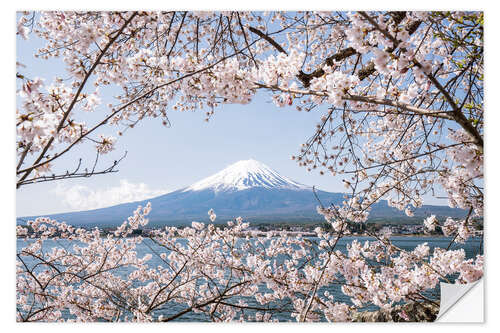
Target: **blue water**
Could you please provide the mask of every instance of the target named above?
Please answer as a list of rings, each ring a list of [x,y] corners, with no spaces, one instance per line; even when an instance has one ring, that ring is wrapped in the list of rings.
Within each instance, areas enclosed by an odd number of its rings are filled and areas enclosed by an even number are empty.
[[[443,248],[447,248],[452,238],[442,237],[398,237],[396,236],[391,238],[394,245],[406,250],[412,250],[420,243],[427,242],[431,249],[431,254],[433,248],[438,247]],[[480,238],[471,238],[464,244],[453,244],[450,249],[455,249],[464,248],[467,258],[472,258],[481,252]],[[327,288],[320,289],[320,293],[327,289],[335,297],[336,301],[352,304],[349,298],[341,292],[340,285],[332,285]],[[169,304],[168,306],[155,312],[154,317],[161,315],[168,317],[184,309],[185,305],[179,304]],[[144,242],[148,242],[148,245],[144,243],[139,244],[136,249],[139,258],[151,252],[148,246],[160,252],[164,252],[165,248],[160,248],[149,240],[145,238]],[[346,252],[346,245],[356,239],[363,243],[367,240],[375,240],[369,237],[344,237],[338,243],[336,248],[342,252]],[[71,248],[71,241],[65,240],[48,240],[44,242],[43,250],[48,251],[56,246],[63,246],[67,248]],[[208,319],[205,314],[187,313],[175,321],[207,321]],[[166,265],[157,256],[153,255],[153,257],[147,264],[153,267]],[[290,317],[288,313],[277,313],[272,316],[281,321],[289,321],[294,319]],[[439,286],[433,290],[426,294],[434,299],[439,299]],[[125,268],[114,272],[125,278],[132,268]],[[244,299],[250,306],[259,306],[261,305],[249,298]],[[18,239],[17,244],[18,249],[26,246],[27,241]],[[365,308],[362,310],[374,310],[377,308],[373,305]],[[262,286],[262,290],[266,290],[265,286]],[[246,311],[247,314],[252,311]],[[314,238],[309,239],[314,240]]]

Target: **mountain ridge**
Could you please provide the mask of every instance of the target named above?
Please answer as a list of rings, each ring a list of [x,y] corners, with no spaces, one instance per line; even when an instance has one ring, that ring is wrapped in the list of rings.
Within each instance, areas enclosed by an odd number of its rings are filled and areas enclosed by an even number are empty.
[[[282,175],[260,162],[251,159],[234,163],[220,171],[189,186],[150,199],[116,205],[109,207],[85,211],[53,214],[47,216],[57,220],[63,220],[75,226],[118,226],[140,205],[144,206],[147,202],[151,202],[152,210],[148,217],[151,225],[175,225],[190,224],[192,220],[208,222],[208,210],[213,208],[218,217],[216,223],[222,223],[239,216],[250,221],[263,221],[272,222],[273,220],[288,221],[322,221],[323,217],[316,212],[316,208],[319,204],[316,195],[324,203],[333,203],[339,205],[345,199],[346,193],[316,190],[315,196],[312,187],[296,182]],[[415,216],[425,216],[438,212],[434,215],[459,217],[466,215],[464,211],[443,206],[424,206],[415,210]],[[373,205],[370,217],[375,218],[406,218],[404,213],[388,206],[385,200]],[[31,220],[37,216],[23,217]]]

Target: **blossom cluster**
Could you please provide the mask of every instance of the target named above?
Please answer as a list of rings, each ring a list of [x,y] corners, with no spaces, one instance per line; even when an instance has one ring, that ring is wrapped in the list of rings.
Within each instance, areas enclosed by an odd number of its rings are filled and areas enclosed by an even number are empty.
[[[153,230],[150,235],[130,237],[147,224],[147,216],[152,209],[150,204],[140,207],[112,234],[102,237],[98,229],[86,230],[45,218],[27,222],[27,227],[18,226],[17,235],[28,243],[18,250],[17,271],[18,321],[170,321],[190,313],[203,314],[207,320],[222,321],[242,320],[261,321],[276,321],[276,314],[285,313],[299,321],[349,321],[357,309],[373,304],[387,311],[393,304],[424,296],[425,291],[435,288],[440,281],[447,281],[455,273],[461,283],[473,282],[482,276],[483,256],[479,255],[474,259],[466,259],[464,251],[435,248],[432,253],[426,242],[411,251],[402,250],[391,243],[388,237],[378,237],[373,241],[362,242],[355,240],[348,244],[346,253],[335,247],[343,234],[316,229],[317,238],[292,237],[284,233],[269,233],[262,237],[240,218],[228,222],[225,227],[195,222],[188,228],[169,227]],[[339,282],[350,303],[338,299],[322,288]],[[142,257],[137,256],[137,246],[141,244],[150,248],[151,252]],[[172,309],[175,303],[183,306],[176,312],[168,312],[169,316],[160,315],[166,309]],[[58,239],[59,244],[47,251],[45,243]],[[162,263],[157,266],[149,264],[153,255]],[[283,302],[291,304],[291,308],[274,306]],[[215,222],[215,213],[211,210],[209,214]],[[65,246],[65,240],[74,241]]]

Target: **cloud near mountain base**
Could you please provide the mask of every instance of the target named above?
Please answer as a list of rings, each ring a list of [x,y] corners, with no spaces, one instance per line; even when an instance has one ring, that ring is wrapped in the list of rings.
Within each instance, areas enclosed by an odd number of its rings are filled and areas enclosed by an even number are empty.
[[[52,190],[54,194],[61,198],[63,204],[72,210],[88,210],[101,208],[124,203],[143,200],[164,194],[170,192],[165,189],[151,189],[146,183],[132,183],[123,178],[118,186],[103,188],[92,188],[82,185],[66,186],[59,184]]]

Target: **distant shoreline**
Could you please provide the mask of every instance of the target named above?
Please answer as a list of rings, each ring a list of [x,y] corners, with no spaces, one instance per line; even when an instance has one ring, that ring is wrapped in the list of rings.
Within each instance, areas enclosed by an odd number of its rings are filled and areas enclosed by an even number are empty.
[[[269,234],[273,233],[271,237],[275,237],[283,234],[288,237],[295,236],[299,236],[306,238],[318,237],[316,233],[308,232],[282,231],[278,230],[276,231],[262,232],[258,232],[254,235],[250,234],[241,234],[240,237],[245,238],[248,236],[252,238],[257,237],[268,237],[268,233]],[[392,234],[390,238],[394,237],[407,238],[420,238],[424,239],[429,238],[433,238],[452,239],[453,237],[441,235],[417,234]],[[377,239],[373,236],[369,235],[352,234],[350,235],[343,235],[342,238],[366,238]],[[142,234],[136,234],[123,237],[116,237],[119,238],[132,238],[140,236],[148,239],[148,235]],[[41,238],[39,237],[32,237],[34,238],[29,237],[16,237],[17,240],[36,240]],[[56,235],[55,237],[49,237],[46,239],[62,239]],[[101,238],[104,238],[108,235],[101,235]],[[482,237],[475,236],[471,238],[480,238]]]
[[[408,238],[412,237],[427,238],[451,238],[453,237],[443,235],[435,234],[391,234],[391,237],[403,237]],[[296,236],[300,235],[303,237],[317,237],[317,234],[309,232],[305,232],[287,231],[275,230],[277,231],[269,231],[275,235],[284,234],[288,236]],[[366,234],[350,234],[348,235],[343,235],[343,237],[349,237],[354,238],[358,237],[369,238],[376,238]],[[264,232],[256,234],[260,236],[264,237],[268,235]]]

